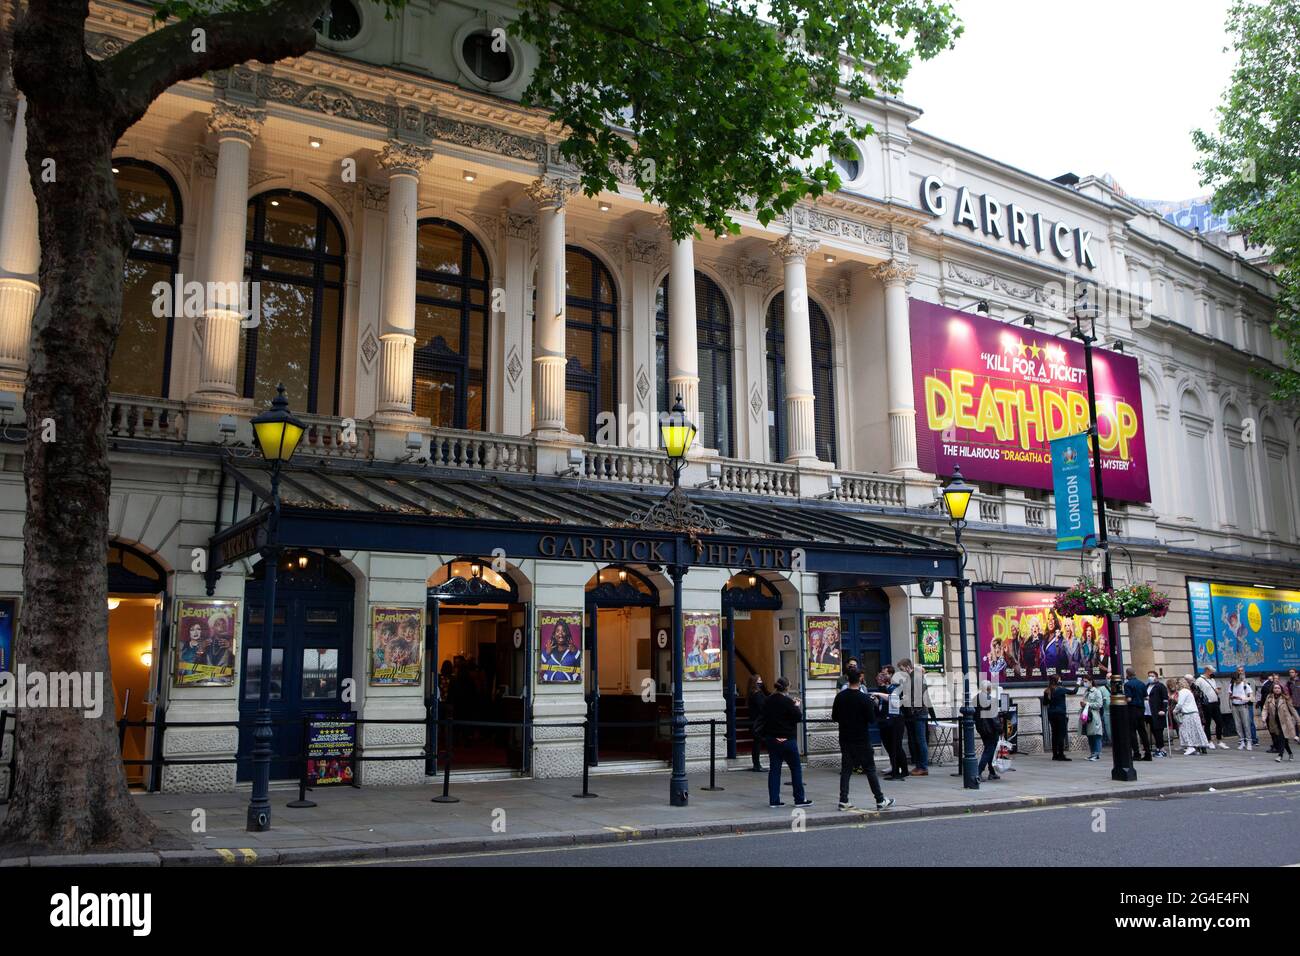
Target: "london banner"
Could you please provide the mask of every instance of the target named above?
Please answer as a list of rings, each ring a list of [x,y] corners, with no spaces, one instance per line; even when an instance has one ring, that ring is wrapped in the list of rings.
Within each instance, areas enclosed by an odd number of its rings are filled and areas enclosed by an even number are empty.
[[[1300,591],[1237,584],[1188,580],[1189,611],[1198,671],[1207,666],[1228,674],[1242,665],[1248,673],[1285,672],[1292,667],[1300,668]]]
[[[18,598],[14,597],[0,598],[0,672],[9,672],[14,670],[13,657],[13,642],[18,618],[17,613]]]
[[[836,614],[806,614],[805,619],[805,636],[808,655],[808,672],[810,677],[818,677],[839,676],[841,669],[840,618]]]
[[[688,681],[701,680],[715,680],[721,678],[721,625],[719,612],[707,611],[683,611],[683,627],[686,653],[684,679]]]
[[[1052,607],[1058,591],[1046,590],[1008,590],[976,586],[974,590],[976,632],[980,677],[995,680],[1003,684],[1042,683],[1055,675],[1067,680],[1098,673],[1100,667],[1109,664],[1110,646],[1105,617],[1100,615],[1058,616]]]
[[[176,603],[176,653],[173,686],[233,686],[237,649],[238,601],[217,599],[177,598]]]
[[[1050,441],[1088,430],[1089,416],[1083,347],[1075,341],[912,299],[910,317],[918,460],[920,469],[949,476],[958,465],[966,479],[1052,490]],[[1145,502],[1151,500],[1137,361],[1130,356],[1094,349],[1093,357],[1105,493],[1108,498]]]
[[[1084,548],[1095,535],[1089,441],[1087,432],[1052,440],[1051,446],[1054,492],[1056,504],[1057,550],[1075,550]]]
[[[369,683],[373,686],[414,686],[422,683],[423,637],[423,618],[424,608],[416,606],[389,606],[371,605],[370,610],[370,670]]]
[[[537,671],[539,681],[547,683],[577,683],[582,681],[583,612],[579,610],[538,610],[539,658]]]

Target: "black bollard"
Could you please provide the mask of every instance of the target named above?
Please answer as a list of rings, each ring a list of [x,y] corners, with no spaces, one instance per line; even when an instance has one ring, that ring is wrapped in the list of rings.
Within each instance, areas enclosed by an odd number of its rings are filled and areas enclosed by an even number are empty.
[[[722,791],[725,789],[716,785],[716,719],[710,719],[710,781],[709,786],[700,788],[705,791]]]
[[[309,719],[305,714],[302,718],[302,726],[300,732],[300,775],[298,799],[287,804],[287,808],[313,808],[318,805],[314,802],[306,799],[306,794],[309,788],[308,783],[307,756],[309,732]]]
[[[446,745],[443,779],[443,790],[441,795],[433,797],[430,802],[443,803],[453,803],[460,802],[458,798],[450,796],[449,792],[453,750],[454,746],[454,721],[449,721],[447,726]]]
[[[584,723],[583,728],[584,732],[583,753],[582,792],[574,795],[575,798],[595,798],[599,796],[589,791],[590,744],[591,746],[590,731],[592,723],[589,717]]]

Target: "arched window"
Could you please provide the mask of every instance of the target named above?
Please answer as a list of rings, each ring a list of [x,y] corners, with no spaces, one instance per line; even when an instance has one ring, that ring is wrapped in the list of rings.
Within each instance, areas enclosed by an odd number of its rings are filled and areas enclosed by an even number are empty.
[[[697,270],[694,274],[699,382],[699,437],[704,447],[715,449],[728,458],[734,455],[731,419],[733,400],[732,324],[730,311],[720,287]],[[669,277],[666,277],[656,293],[656,355],[658,371],[658,407],[660,412],[670,410],[676,397],[669,394]]]
[[[240,368],[243,395],[260,407],[275,397],[277,383],[283,382],[292,409],[326,415],[337,415],[342,337],[345,250],[342,231],[336,219],[322,204],[309,196],[281,189],[256,196],[248,204],[246,244],[246,281],[257,283],[260,291],[260,314],[241,341]]]
[[[822,461],[837,463],[835,421],[833,344],[830,324],[824,312],[810,297],[808,301],[812,352],[815,423],[815,441],[817,457]],[[769,450],[772,461],[784,461],[788,447],[788,426],[785,407],[785,319],[784,292],[777,294],[768,307],[766,340],[767,354]]]
[[[173,339],[174,282],[178,272],[182,204],[174,182],[160,167],[141,161],[120,158],[113,163],[120,204],[135,233],[125,262],[121,327],[110,366],[110,391],[154,397],[168,396],[171,352]],[[163,318],[154,315],[155,285],[164,282],[171,290]]]
[[[485,372],[488,346],[488,281],[486,256],[477,241],[462,227],[443,219],[426,219],[419,222],[417,243],[416,330],[413,391],[414,414],[429,418],[434,426],[478,430],[484,429]]]
[[[566,250],[566,430],[595,440],[597,415],[602,411],[615,412],[617,399],[618,330],[616,293],[612,276],[596,257],[580,248],[569,246]]]

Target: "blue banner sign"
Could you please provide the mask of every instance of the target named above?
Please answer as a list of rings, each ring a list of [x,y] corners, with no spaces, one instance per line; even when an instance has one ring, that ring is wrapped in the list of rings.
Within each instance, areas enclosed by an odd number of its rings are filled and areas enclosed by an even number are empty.
[[[1187,584],[1190,618],[1197,668],[1212,667],[1219,673],[1231,673],[1239,664],[1249,673],[1286,672],[1289,668],[1300,667],[1300,591],[1276,588],[1189,580]]]
[[[1053,440],[1050,444],[1053,475],[1053,485],[1056,504],[1057,550],[1081,550],[1095,534],[1089,451],[1088,434],[1085,432]]]

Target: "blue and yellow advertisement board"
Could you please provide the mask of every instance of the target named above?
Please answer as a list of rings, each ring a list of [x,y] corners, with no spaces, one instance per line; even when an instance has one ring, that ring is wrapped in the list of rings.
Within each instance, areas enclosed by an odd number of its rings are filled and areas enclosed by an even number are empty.
[[[1197,670],[1209,666],[1220,672],[1230,672],[1240,665],[1249,673],[1282,672],[1300,665],[1300,591],[1232,583],[1189,580],[1187,584],[1189,611]]]

